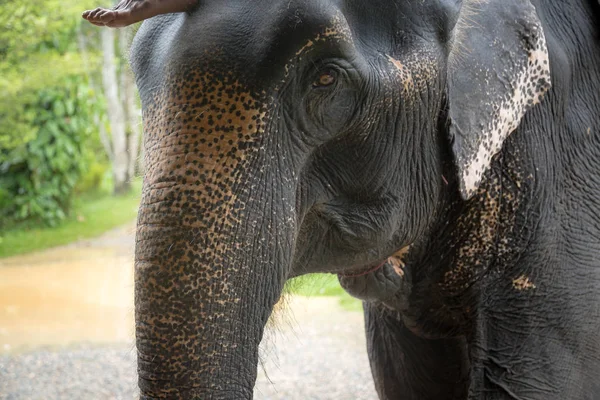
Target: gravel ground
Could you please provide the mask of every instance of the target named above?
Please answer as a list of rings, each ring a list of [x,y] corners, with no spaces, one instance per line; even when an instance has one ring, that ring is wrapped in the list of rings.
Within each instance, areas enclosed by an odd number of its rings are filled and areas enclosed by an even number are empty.
[[[13,400],[24,400],[79,399],[83,400],[134,399],[136,391],[135,357],[130,347],[125,345],[106,347],[96,347],[78,346],[69,350],[55,351],[43,350],[11,357],[7,356],[0,357],[0,399]]]
[[[293,297],[288,300],[287,310],[279,313],[267,332],[260,349],[263,368],[259,367],[257,383],[255,389],[255,400],[283,399],[322,400],[376,400],[366,354],[361,313],[344,311],[339,306],[336,298],[313,298]],[[70,399],[85,400],[136,399],[135,352],[132,344],[123,343],[108,345],[83,345],[55,350],[42,350],[21,354],[0,356],[0,400],[35,400]]]

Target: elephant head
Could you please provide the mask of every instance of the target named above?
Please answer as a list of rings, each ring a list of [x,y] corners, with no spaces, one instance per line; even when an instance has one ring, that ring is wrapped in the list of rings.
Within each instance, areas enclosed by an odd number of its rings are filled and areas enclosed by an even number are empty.
[[[462,202],[472,197],[503,142],[550,84],[545,40],[534,8],[527,0],[335,1],[200,1],[193,13],[164,15],[145,22],[137,34],[132,51],[132,63],[142,98],[146,171],[137,231],[135,292],[139,382],[143,398],[251,399],[262,331],[287,279],[310,272],[339,273],[348,289],[368,299],[392,296],[402,287],[402,253],[431,234],[449,202]],[[353,286],[357,277],[369,277],[360,289]]]

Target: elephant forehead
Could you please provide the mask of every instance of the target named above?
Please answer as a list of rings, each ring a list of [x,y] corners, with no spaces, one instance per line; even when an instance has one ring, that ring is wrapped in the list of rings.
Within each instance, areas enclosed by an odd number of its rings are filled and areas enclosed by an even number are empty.
[[[348,24],[341,13],[337,13],[331,20],[328,25],[324,26],[321,31],[317,33],[314,37],[310,39],[297,51],[295,55],[300,57],[305,53],[312,49],[316,43],[328,41],[337,41],[344,40],[342,41],[352,42],[353,40],[350,28]]]

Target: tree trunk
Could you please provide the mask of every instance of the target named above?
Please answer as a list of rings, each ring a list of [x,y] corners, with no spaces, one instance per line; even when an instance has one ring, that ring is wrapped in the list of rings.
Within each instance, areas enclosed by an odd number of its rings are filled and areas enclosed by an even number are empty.
[[[131,70],[126,62],[124,64],[121,70],[121,79],[122,99],[123,107],[125,111],[127,131],[129,160],[127,169],[129,178],[133,178],[136,173],[136,165],[139,155],[141,132],[141,120],[140,111],[137,102],[136,89]],[[131,37],[131,33],[129,29],[120,29],[119,34],[119,40],[120,48],[123,58],[127,57],[127,51]]]
[[[90,86],[95,92],[99,93],[101,90],[96,83],[91,69],[87,60],[89,59],[88,44],[84,33],[80,27],[77,31],[78,46],[82,57],[85,72]],[[93,115],[93,122],[98,128],[99,137],[107,155],[110,163],[112,163],[114,155],[113,154],[112,145],[104,124],[101,117],[101,111],[96,109]]]
[[[115,48],[114,44],[115,40],[114,30],[110,29],[101,29],[101,38],[103,54],[103,64],[102,71],[104,92],[107,103],[108,116],[110,124],[113,156],[113,164],[112,164],[114,184],[114,194],[121,194],[127,192],[130,187],[130,177],[128,176],[129,158],[127,151],[127,143],[125,119],[122,105],[120,101],[118,87],[117,69],[115,57]]]

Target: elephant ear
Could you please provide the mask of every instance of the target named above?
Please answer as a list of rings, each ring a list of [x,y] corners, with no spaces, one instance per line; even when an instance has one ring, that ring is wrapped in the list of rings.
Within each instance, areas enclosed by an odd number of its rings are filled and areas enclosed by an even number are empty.
[[[492,157],[500,151],[503,142],[516,128],[527,110],[540,101],[543,95],[550,88],[550,72],[547,48],[543,31],[534,7],[529,0],[463,0],[458,20],[453,30],[448,67],[448,84],[449,130],[452,140],[452,148],[457,165],[461,195],[466,200],[474,194],[481,182],[484,173],[489,169]]]

